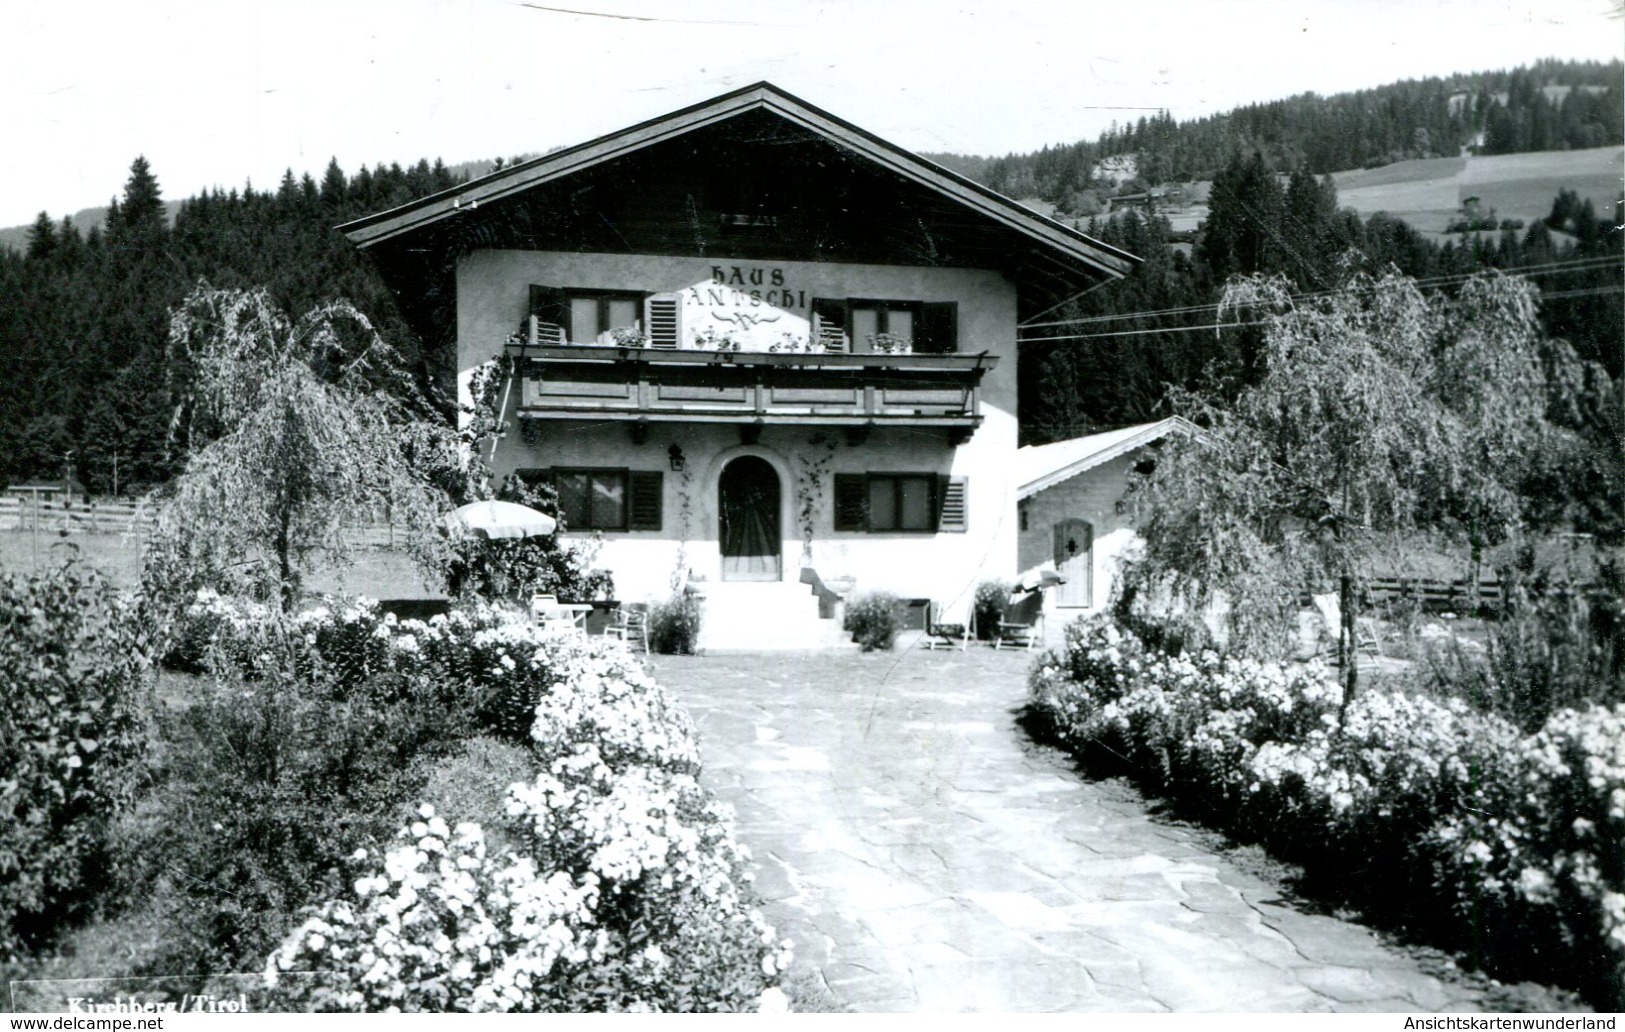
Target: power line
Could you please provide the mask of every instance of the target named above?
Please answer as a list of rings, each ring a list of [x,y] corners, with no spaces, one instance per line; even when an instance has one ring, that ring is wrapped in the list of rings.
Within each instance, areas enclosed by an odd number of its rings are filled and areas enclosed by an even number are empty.
[[[1018,344],[1088,340],[1208,330],[1216,333],[1223,330],[1265,325],[1270,320],[1256,320],[1247,322],[1186,324],[1179,326],[1146,328],[1096,333],[1020,338]],[[1625,284],[1556,292],[1542,295],[1542,300],[1551,300],[1625,292]]]
[[[1217,311],[1222,305],[1217,302],[1155,310],[1148,310],[1083,317],[1039,323],[1022,324],[1019,328],[1025,330],[1064,326],[1072,326],[1134,319]],[[1595,257],[1561,261],[1507,270],[1496,270],[1512,276],[1543,275],[1592,270],[1621,264],[1621,259],[1616,257]],[[1445,274],[1414,281],[1418,288],[1446,286],[1483,274],[1486,269],[1472,272]],[[1299,293],[1290,295],[1293,300],[1307,300],[1334,295],[1344,291],[1328,290]],[[1350,293],[1368,293],[1380,288],[1374,286],[1363,291],[1345,291]]]

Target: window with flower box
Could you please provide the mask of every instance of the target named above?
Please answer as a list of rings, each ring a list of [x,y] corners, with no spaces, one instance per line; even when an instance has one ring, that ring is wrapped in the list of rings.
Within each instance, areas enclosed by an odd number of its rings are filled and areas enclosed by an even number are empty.
[[[681,338],[680,301],[675,294],[652,294],[644,292],[532,285],[530,289],[530,311],[540,322],[560,327],[565,342],[577,344],[622,345],[632,342],[658,348],[676,348]]]
[[[812,336],[830,350],[871,353],[897,349],[918,354],[949,354],[958,352],[957,303],[853,298],[840,299],[814,298],[811,304]]]

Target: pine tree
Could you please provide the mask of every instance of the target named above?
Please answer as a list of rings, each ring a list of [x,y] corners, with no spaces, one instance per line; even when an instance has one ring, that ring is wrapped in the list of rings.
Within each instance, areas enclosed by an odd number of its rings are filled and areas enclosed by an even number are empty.
[[[30,229],[26,253],[29,260],[44,261],[49,259],[57,248],[57,238],[54,224],[46,211],[41,211]]]
[[[167,227],[164,207],[158,182],[144,157],[138,156],[131,165],[130,176],[126,184],[122,202],[116,206],[118,214],[116,219],[110,210],[108,221],[108,239],[110,244],[146,246],[161,242]]]

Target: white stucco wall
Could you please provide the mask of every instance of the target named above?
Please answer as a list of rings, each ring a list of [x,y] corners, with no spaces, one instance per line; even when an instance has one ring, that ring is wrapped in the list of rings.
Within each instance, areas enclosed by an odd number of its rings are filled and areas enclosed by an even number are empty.
[[[759,269],[765,292],[759,306],[732,294],[717,309],[730,317],[714,323],[738,327],[740,312],[757,312],[763,341],[806,333],[808,301],[815,297],[957,302],[960,353],[992,352],[1001,363],[982,380],[982,423],[969,442],[953,449],[941,429],[877,428],[862,445],[848,445],[840,428],[766,425],[757,444],[743,447],[737,425],[655,422],[644,445],[633,445],[628,423],[529,420],[499,446],[494,464],[498,477],[521,467],[602,466],[664,471],[663,527],[661,531],[605,533],[598,563],[614,571],[619,596],[631,600],[665,595],[681,547],[688,567],[714,581],[720,578],[717,480],[726,462],[737,455],[760,455],[780,472],[783,579],[797,581],[803,545],[796,482],[807,462],[829,456],[820,479],[811,561],[823,578],[855,577],[858,591],[881,590],[943,602],[952,611],[966,609],[979,579],[1015,576],[1017,547],[1012,460],[1016,447],[1016,288],[997,271],[793,262],[755,263],[718,258],[485,251],[464,257],[458,268],[459,390],[466,402],[469,372],[496,353],[528,312],[530,285],[669,293],[714,283],[717,267],[730,279],[736,266],[747,285]],[[833,473],[932,473],[968,477],[968,530],[949,534],[875,534],[833,531]],[[666,450],[675,442],[687,457],[687,474],[670,472]],[[685,308],[685,340],[707,324]],[[837,445],[833,452],[811,442],[820,432]],[[686,534],[681,524],[685,492],[690,510]],[[707,287],[698,303],[704,309],[713,296]]]
[[[1059,609],[1062,616],[1101,609],[1109,604],[1122,555],[1138,541],[1129,516],[1116,510],[1127,489],[1129,471],[1144,453],[1143,449],[1100,465],[1021,501],[1018,511],[1025,513],[1027,530],[1019,532],[1018,567],[1022,572],[1054,559],[1053,525],[1067,518],[1084,519],[1094,526],[1093,587],[1090,607]],[[1055,610],[1059,592],[1049,592],[1046,603]]]

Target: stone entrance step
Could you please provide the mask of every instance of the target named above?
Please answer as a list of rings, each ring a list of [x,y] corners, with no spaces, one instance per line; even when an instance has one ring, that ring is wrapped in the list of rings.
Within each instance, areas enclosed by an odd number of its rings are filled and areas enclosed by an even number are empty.
[[[838,619],[820,619],[818,600],[807,585],[795,582],[723,582],[709,583],[704,601],[699,645],[705,650],[783,650],[833,648],[844,644],[850,636],[842,632]]]

